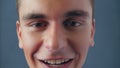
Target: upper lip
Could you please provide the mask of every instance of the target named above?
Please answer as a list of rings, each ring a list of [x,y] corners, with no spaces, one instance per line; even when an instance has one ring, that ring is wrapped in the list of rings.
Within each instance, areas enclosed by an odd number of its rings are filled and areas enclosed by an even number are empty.
[[[65,60],[74,59],[72,58],[42,58],[38,60],[41,60],[45,61],[56,60]]]
[[[68,57],[57,56],[59,57],[35,57],[38,58],[40,60],[53,60],[66,59],[74,59],[71,57],[68,58]]]

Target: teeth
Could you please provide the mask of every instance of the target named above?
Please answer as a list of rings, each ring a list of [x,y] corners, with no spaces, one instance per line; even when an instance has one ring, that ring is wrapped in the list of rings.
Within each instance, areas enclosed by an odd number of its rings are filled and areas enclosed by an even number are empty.
[[[44,62],[52,65],[58,65],[69,61],[71,59],[66,59],[64,60],[43,60]]]
[[[50,64],[55,64],[56,63],[55,60],[50,60],[52,61],[46,61]]]
[[[66,59],[65,62],[69,61],[69,59]]]
[[[56,64],[60,64],[64,62],[64,60],[56,60]]]

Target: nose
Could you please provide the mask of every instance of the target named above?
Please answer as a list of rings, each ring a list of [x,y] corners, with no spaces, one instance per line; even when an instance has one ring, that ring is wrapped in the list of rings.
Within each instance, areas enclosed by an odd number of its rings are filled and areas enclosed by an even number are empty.
[[[66,48],[64,47],[68,44],[67,43],[66,35],[63,28],[60,24],[61,23],[53,23],[49,28],[46,33],[46,38],[44,39],[45,47],[46,49],[47,47],[47,50],[51,51],[55,51],[62,50],[64,48]]]

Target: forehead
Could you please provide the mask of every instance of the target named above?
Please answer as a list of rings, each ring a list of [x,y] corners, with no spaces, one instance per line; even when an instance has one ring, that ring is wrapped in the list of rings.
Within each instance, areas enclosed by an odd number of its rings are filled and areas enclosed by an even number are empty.
[[[68,5],[70,2],[71,6],[73,3],[78,4],[84,4],[84,2],[88,2],[91,3],[91,0],[25,0],[21,1],[23,0],[18,0],[18,2],[22,2],[23,3],[21,4],[26,3],[24,4],[29,3],[27,4],[36,3],[34,2],[39,3],[48,4],[50,7],[50,5],[53,6],[54,5],[64,4]],[[63,5],[63,6],[64,6],[65,5]]]
[[[52,15],[55,14],[65,13],[66,11],[77,10],[81,10],[88,11],[93,10],[90,8],[92,8],[90,0],[25,0],[21,2],[20,10],[20,14],[28,13],[32,13],[32,12],[36,13],[40,13],[38,12],[49,15],[52,14]]]

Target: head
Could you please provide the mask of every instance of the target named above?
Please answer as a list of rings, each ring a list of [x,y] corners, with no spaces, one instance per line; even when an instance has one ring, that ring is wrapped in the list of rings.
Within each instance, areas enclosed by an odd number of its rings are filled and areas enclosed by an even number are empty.
[[[90,47],[94,46],[94,36],[95,28],[93,14],[93,0],[27,0],[21,1],[23,0],[17,0],[18,6],[18,11],[19,19],[16,23],[18,39],[19,39],[19,46],[22,50],[23,49],[27,62],[30,68],[82,68],[83,65],[85,61],[89,48]]]

